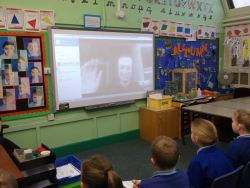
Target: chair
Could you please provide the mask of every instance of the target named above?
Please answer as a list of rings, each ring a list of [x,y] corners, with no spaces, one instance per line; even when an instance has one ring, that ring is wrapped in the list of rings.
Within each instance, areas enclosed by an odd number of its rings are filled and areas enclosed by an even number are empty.
[[[241,173],[244,167],[245,166],[241,166],[239,167],[233,171],[219,177],[213,180],[211,187],[212,188],[239,188],[239,186],[238,185]]]
[[[250,188],[250,160],[246,165],[243,170],[242,175],[240,179],[240,188]]]

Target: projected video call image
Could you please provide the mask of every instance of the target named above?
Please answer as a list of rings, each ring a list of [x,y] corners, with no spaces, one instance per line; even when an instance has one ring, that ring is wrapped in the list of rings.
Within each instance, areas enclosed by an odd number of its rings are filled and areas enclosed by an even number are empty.
[[[54,29],[52,33],[55,78],[54,82],[56,95],[57,110],[60,103],[69,103],[71,107],[78,107],[122,101],[144,98],[146,97],[146,92],[154,89],[153,76],[153,66],[154,62],[153,53],[153,34],[113,32],[79,31],[60,30]]]

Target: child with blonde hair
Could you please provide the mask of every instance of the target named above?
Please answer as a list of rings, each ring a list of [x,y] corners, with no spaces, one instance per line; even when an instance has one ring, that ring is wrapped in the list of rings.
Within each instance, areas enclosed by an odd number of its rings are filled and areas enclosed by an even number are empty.
[[[241,165],[246,165],[249,160],[250,162],[250,111],[240,109],[236,111],[235,111],[232,118],[232,128],[235,133],[239,134],[239,136],[234,140],[229,143],[226,152],[226,154],[232,163],[235,168],[239,167]]]
[[[195,119],[191,124],[191,139],[193,143],[199,147],[196,157],[195,155],[189,164],[187,172],[189,177],[190,187],[193,188],[207,188],[211,186],[212,181],[216,178],[229,172],[233,170],[233,168],[230,162],[224,153],[216,146],[217,138],[217,132],[216,128],[213,123],[207,120],[203,119]]]
[[[89,160],[87,160],[82,163],[81,172],[81,188],[124,188],[121,178],[119,176],[113,169],[111,162],[102,156],[100,155],[94,155],[96,156],[92,156]]]

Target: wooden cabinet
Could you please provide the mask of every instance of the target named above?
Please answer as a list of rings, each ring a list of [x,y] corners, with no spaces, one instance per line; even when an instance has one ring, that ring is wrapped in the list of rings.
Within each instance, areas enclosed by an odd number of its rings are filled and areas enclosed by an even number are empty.
[[[139,112],[140,116],[140,134],[141,138],[147,141],[152,142],[157,136],[162,135],[168,136],[172,138],[180,138],[180,113],[179,109],[175,107],[171,107],[171,108],[164,110],[157,110],[159,111],[149,109],[147,108],[140,108]]]

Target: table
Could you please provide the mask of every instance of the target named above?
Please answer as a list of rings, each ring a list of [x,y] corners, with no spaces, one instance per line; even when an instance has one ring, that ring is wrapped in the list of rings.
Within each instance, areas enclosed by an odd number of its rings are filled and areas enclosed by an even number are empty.
[[[250,108],[250,97],[242,97],[244,98],[239,98],[214,102],[203,104],[194,105],[192,106],[182,107],[182,117],[183,115],[181,122],[181,131],[183,143],[184,143],[184,135],[190,133],[190,123],[193,118],[194,118],[194,114],[200,114],[204,117],[220,117],[230,119],[232,118],[233,114],[236,110],[241,109],[249,110]],[[193,113],[191,116],[189,112]]]
[[[7,171],[8,171],[13,174],[16,178],[18,180],[23,178],[23,176],[20,170],[19,169],[10,157],[8,153],[6,151],[2,145],[0,145],[0,167]]]

